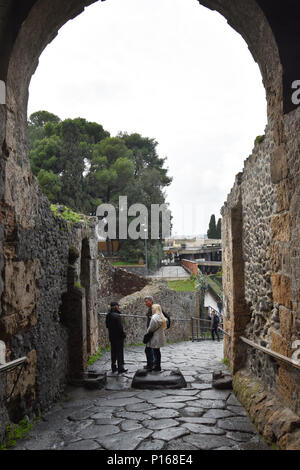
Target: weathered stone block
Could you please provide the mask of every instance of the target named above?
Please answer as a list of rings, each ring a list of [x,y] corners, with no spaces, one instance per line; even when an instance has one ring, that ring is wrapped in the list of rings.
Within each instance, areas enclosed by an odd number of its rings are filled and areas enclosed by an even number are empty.
[[[288,174],[287,157],[285,145],[282,144],[275,150],[271,153],[271,177],[272,183],[276,184],[287,177]]]
[[[278,371],[278,390],[280,394],[283,398],[285,402],[289,406],[291,405],[293,389],[293,382],[290,375],[287,370],[283,367],[280,367]],[[299,417],[299,421],[300,423],[300,419]]]
[[[274,302],[284,306],[288,308],[291,308],[291,279],[286,276],[281,275],[277,274],[273,274],[271,277],[272,289]]]
[[[292,311],[282,306],[279,307],[280,327],[280,331],[282,335],[286,340],[290,340],[291,338],[293,322],[293,315]]]
[[[271,329],[271,350],[289,358],[290,356],[291,358],[291,351],[289,345],[289,344],[286,339],[281,336],[278,332],[273,329]]]
[[[289,242],[291,238],[291,222],[289,212],[288,214],[287,212],[282,214],[276,215],[271,218],[271,227],[274,241]]]

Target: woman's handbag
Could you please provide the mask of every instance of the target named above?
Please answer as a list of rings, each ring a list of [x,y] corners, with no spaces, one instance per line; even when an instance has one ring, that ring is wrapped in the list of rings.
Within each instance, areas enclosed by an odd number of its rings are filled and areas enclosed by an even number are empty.
[[[153,336],[154,333],[152,332],[147,333],[145,334],[143,339],[143,343],[146,344],[150,341]]]

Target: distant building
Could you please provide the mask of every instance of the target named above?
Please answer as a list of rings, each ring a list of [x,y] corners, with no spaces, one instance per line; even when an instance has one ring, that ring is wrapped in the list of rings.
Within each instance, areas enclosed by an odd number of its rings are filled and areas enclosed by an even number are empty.
[[[174,262],[180,263],[183,259],[197,262],[202,273],[209,274],[216,273],[222,269],[222,242],[220,239],[214,240],[202,237],[201,238],[195,237],[171,237],[173,238],[166,239],[164,243],[164,252],[166,256]]]

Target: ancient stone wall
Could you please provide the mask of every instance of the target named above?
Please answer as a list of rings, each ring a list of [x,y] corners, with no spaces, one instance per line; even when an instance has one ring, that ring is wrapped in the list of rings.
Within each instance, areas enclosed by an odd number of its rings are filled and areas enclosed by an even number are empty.
[[[4,400],[4,396],[10,394],[19,371],[17,368],[0,376],[6,385],[1,390],[1,414],[16,422],[26,414],[30,415],[34,412],[48,408],[60,395],[64,389],[70,373],[70,339],[76,335],[73,329],[64,321],[63,296],[70,292],[70,281],[68,277],[71,252],[74,257],[72,261],[74,269],[73,284],[77,283],[79,290],[84,292],[85,303],[83,312],[86,324],[86,349],[94,352],[97,346],[98,328],[96,303],[97,299],[98,273],[96,241],[93,237],[93,221],[86,221],[71,225],[60,216],[55,217],[49,207],[49,202],[38,189],[38,206],[37,215],[32,222],[34,230],[25,230],[18,224],[11,226],[12,230],[7,229],[4,244],[5,267],[4,276],[5,288],[2,299],[2,314],[0,318],[0,337],[6,344],[6,362],[26,356],[27,361],[10,400]],[[88,282],[83,290],[84,279],[82,270],[84,261],[89,269]],[[3,419],[0,426],[0,437],[2,438],[8,421]],[[83,240],[88,240],[89,252],[84,260]]]
[[[159,303],[166,312],[170,314],[171,318],[171,327],[166,332],[167,339],[171,341],[181,341],[191,338],[191,323],[190,318],[196,314],[198,306],[196,293],[176,292],[169,288],[167,283],[163,281],[154,281],[136,293],[120,298],[121,311],[124,315],[123,322],[126,333],[126,345],[142,343],[143,337],[146,331],[146,318],[147,308],[144,301],[145,295],[151,295],[155,303]],[[109,342],[107,332],[105,325],[105,316],[99,316],[99,346],[103,348],[109,346]],[[134,315],[135,318],[126,317],[126,315]]]
[[[264,384],[269,392],[275,393],[282,402],[293,411],[300,414],[300,373],[298,369],[276,360],[268,354],[245,345],[239,338],[244,336],[257,344],[286,357],[299,361],[300,332],[299,325],[299,215],[299,153],[299,144],[295,138],[299,124],[300,112],[294,112],[294,119],[286,118],[285,127],[286,133],[285,144],[276,145],[278,138],[278,126],[268,125],[264,138],[258,140],[251,156],[246,160],[243,172],[237,176],[235,184],[222,210],[223,218],[223,244],[225,327],[231,334],[231,338],[225,337],[225,355],[230,358],[234,373],[243,368],[249,371]]]

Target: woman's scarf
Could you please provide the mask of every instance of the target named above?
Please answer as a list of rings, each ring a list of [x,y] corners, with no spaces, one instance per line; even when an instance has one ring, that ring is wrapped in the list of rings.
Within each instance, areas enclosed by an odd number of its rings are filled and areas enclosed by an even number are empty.
[[[162,326],[163,330],[167,328],[167,324],[165,316],[164,316],[160,306],[159,304],[156,304],[152,305],[152,315],[157,314],[159,314],[162,320]]]

